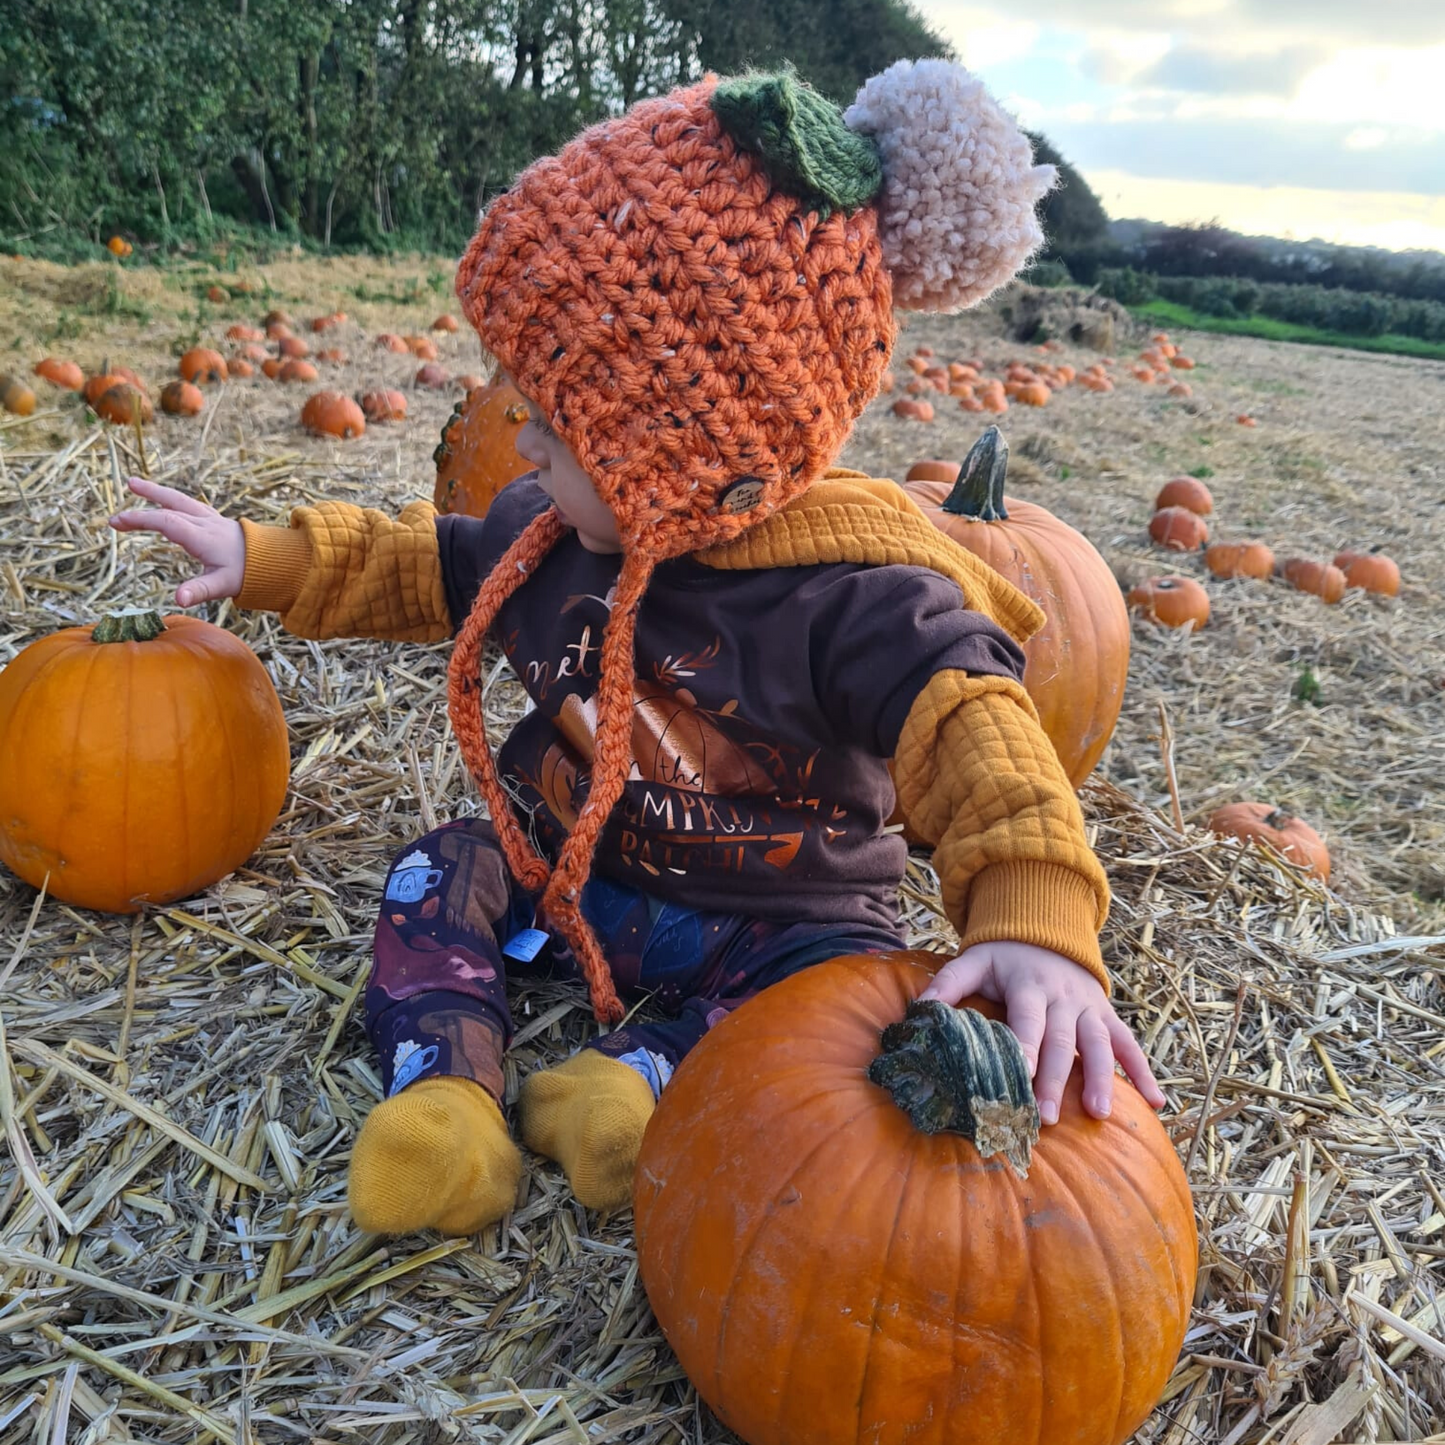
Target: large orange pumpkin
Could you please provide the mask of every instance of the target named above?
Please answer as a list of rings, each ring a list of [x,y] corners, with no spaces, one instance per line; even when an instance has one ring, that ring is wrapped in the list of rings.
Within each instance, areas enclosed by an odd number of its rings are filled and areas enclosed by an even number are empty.
[[[960,1011],[937,1003],[908,1008],[942,960],[926,953],[831,959],[763,991],[716,1025],[679,1066],[648,1125],[634,1178],[635,1229],[641,1278],[662,1331],[703,1400],[749,1445],[1064,1445],[1117,1445],[1149,1415],[1165,1385],[1185,1337],[1197,1272],[1197,1239],[1188,1183],[1168,1135],[1134,1088],[1117,1078],[1110,1118],[1096,1121],[1084,1112],[1077,1064],[1065,1091],[1060,1121],[1040,1134],[1022,1053],[994,1006],[976,998]],[[985,1106],[991,1072],[1009,1083]]]
[[[518,390],[499,381],[468,393],[456,404],[433,454],[437,469],[434,502],[438,512],[483,517],[501,488],[535,468],[515,451],[515,440],[528,419],[527,403]]]
[[[1091,772],[1112,735],[1121,707],[1128,670],[1130,627],[1124,600],[1108,564],[1084,536],[1040,506],[1003,496],[1008,448],[997,427],[988,427],[970,452],[957,483],[921,480],[905,481],[905,489],[939,528],[1030,596],[1046,612],[1046,626],[1023,646],[1027,661],[1023,682],[1070,781],[1077,787]]]
[[[122,913],[196,894],[239,866],[265,838],[283,802],[290,771],[286,727],[278,697],[261,663],[245,644],[222,629],[192,617],[132,611],[107,617],[96,628],[68,627],[28,645],[0,673],[0,860],[27,882],[77,906]]]

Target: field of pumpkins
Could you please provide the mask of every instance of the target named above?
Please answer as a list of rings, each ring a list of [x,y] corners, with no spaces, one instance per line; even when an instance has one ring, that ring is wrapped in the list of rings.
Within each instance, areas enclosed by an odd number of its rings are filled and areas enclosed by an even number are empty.
[[[294,507],[338,498],[394,512],[416,498],[477,515],[524,467],[510,447],[526,408],[495,383],[436,260],[286,259],[250,273],[205,265],[163,274],[116,249],[108,270],[0,260],[0,1134],[0,1445],[43,1409],[86,1440],[465,1439],[734,1442],[681,1376],[642,1292],[631,1211],[600,1219],[577,1208],[558,1169],[532,1156],[514,1215],[472,1240],[369,1237],[346,1214],[345,1159],[379,1088],[360,1025],[375,905],[396,847],[476,805],[446,719],[448,645],[306,640],[232,604],[176,607],[184,560],[166,540],[107,528],[131,474],[202,496],[231,516],[283,523]],[[1183,1346],[1157,1407],[1131,1437],[1143,1445],[1424,1439],[1445,1430],[1445,1331],[1435,1309],[1445,1242],[1440,1075],[1445,1053],[1445,419],[1445,365],[1136,326],[1102,355],[1060,336],[1011,336],[1008,296],[961,317],[906,316],[888,380],[859,423],[839,464],[899,482],[922,514],[1041,603],[1048,622],[1028,646],[1025,685],[1074,785],[1114,895],[1103,944],[1117,1002],[1166,1090],[1162,1126],[1194,1193],[1200,1268]],[[506,1086],[571,1052],[594,1028],[580,991],[519,983]],[[890,1272],[976,1279],[966,1230],[930,1243],[871,1198],[883,1161],[837,1196],[890,1249]],[[1062,1260],[1040,1260],[1020,1285],[970,1284],[1000,1334],[1042,1350]],[[913,851],[901,900],[913,947],[950,951],[927,854]],[[825,1271],[745,1295],[758,1329],[826,1295]],[[713,1278],[706,1219],[671,1214],[677,1278]],[[1104,1230],[1051,1171],[1038,1209],[1076,1211],[1094,1246],[1124,1261],[1127,1229]],[[520,716],[524,697],[490,650],[482,702],[498,730]],[[1017,1438],[1057,1445],[1032,1397],[1018,1401]],[[909,1389],[908,1368],[880,1363],[848,1385]],[[1123,1419],[1102,1369],[1085,1413]],[[816,1358],[848,1350],[857,1325],[836,1321]],[[651,1200],[639,1196],[637,1227],[661,1232]],[[1141,1339],[1173,1327],[1153,1316],[1129,1321]],[[1135,1206],[1166,1176],[1135,1179]]]

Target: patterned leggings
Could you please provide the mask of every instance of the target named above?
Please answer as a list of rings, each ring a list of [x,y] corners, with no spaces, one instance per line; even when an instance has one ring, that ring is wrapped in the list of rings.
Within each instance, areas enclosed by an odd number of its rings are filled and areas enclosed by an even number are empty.
[[[448,1075],[472,1078],[502,1102],[501,1058],[513,1030],[504,987],[509,962],[523,975],[581,979],[581,972],[564,940],[536,927],[536,896],[513,881],[489,821],[463,820],[440,827],[399,853],[389,871],[374,941],[374,959],[365,994],[366,1026],[381,1063],[387,1097],[426,1076]],[[583,889],[583,910],[608,958],[620,994],[649,994],[671,1017],[659,1023],[628,1024],[588,1043],[640,1071],[658,1095],[685,1053],[722,1017],[761,989],[814,963],[851,953],[888,951],[903,946],[897,933],[868,925],[782,924],[687,909],[595,875]]]

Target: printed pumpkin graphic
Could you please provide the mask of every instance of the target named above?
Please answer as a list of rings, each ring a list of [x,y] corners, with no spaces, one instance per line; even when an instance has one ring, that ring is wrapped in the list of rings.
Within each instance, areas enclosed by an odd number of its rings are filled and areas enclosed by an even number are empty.
[[[770,796],[777,791],[773,783],[735,742],[724,735],[698,707],[696,697],[686,689],[671,690],[656,682],[633,679],[632,761],[629,781],[642,781],[714,796]],[[595,696],[585,700],[574,694],[565,699],[555,725],[567,742],[550,746],[543,760],[540,790],[554,816],[570,829],[578,815],[574,798],[579,769],[590,767],[595,751],[597,708]]]

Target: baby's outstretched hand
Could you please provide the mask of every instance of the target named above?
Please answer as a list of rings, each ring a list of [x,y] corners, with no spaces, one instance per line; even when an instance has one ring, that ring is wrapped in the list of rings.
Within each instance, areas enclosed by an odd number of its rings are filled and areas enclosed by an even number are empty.
[[[204,567],[201,575],[184,582],[176,591],[176,601],[182,608],[235,596],[241,591],[245,564],[245,541],[240,523],[222,516],[211,506],[178,490],[137,477],[130,477],[127,482],[131,492],[154,505],[152,509],[120,511],[109,518],[109,525],[119,531],[153,530],[181,547]]]
[[[1006,1006],[1008,1023],[1019,1039],[1034,1085],[1042,1122],[1057,1123],[1059,1106],[1077,1052],[1083,1061],[1083,1106],[1096,1118],[1107,1117],[1111,1108],[1116,1058],[1147,1102],[1157,1109],[1166,1102],[1143,1051],[1126,1024],[1118,1016],[1098,980],[1076,962],[1042,947],[1007,940],[975,945],[945,965],[919,997],[954,1004],[974,993]]]

